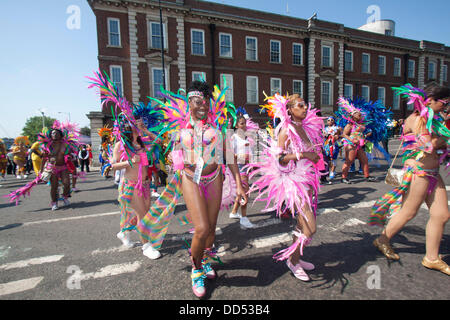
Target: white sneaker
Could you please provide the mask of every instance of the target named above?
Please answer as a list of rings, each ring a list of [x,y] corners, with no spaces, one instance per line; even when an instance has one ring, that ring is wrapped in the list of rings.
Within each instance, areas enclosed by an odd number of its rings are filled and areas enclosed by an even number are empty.
[[[22,177],[18,175],[15,177],[18,179],[22,179]]]
[[[28,177],[28,175],[24,175],[24,179],[27,179]]]
[[[134,243],[130,240],[129,236],[129,232],[124,232],[120,231],[117,235],[117,238],[122,241],[122,244],[127,247],[130,248],[134,246]]]
[[[58,209],[58,207],[57,203],[53,203],[52,206],[51,210],[54,211]]]
[[[154,191],[152,191],[152,195],[151,193],[152,197],[160,197],[160,194],[158,192]]]
[[[143,252],[143,254],[149,258],[155,260],[153,259],[158,259],[161,255],[161,253],[157,250],[156,250],[152,247],[150,243],[145,243],[142,248]]]
[[[255,225],[251,223],[247,217],[241,217],[240,219],[240,223],[241,227],[247,228],[251,229],[249,228],[255,228]]]
[[[242,218],[241,215],[242,214],[237,213],[233,213],[231,212],[229,216],[230,219],[238,219]]]

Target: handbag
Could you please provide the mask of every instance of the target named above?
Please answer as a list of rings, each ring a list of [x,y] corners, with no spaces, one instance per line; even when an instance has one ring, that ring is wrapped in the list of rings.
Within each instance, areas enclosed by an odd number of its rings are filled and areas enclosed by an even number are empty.
[[[395,187],[397,187],[401,186],[401,185],[405,171],[402,167],[402,169],[398,169],[392,168],[395,161],[401,148],[403,142],[402,138],[400,145],[388,171],[385,179],[385,183]]]

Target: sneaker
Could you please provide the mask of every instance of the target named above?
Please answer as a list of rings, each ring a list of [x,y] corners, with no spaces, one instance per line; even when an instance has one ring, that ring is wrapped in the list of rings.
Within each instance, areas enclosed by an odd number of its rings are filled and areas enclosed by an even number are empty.
[[[332,171],[329,175],[329,179],[331,180],[335,178],[335,173],[333,172]]]
[[[290,260],[291,259],[287,259],[286,263],[289,268],[293,273],[295,277],[303,281],[309,281],[310,279],[302,267],[300,263],[296,264],[298,265],[293,265]]]
[[[28,177],[28,175],[24,175],[24,179],[27,179]]]
[[[54,211],[58,209],[58,207],[57,203],[52,203],[52,207],[51,210]]]
[[[65,207],[70,205],[70,201],[66,198],[63,198],[63,202]]]
[[[145,243],[142,248],[143,252],[144,255],[153,260],[158,259],[161,255],[161,253],[157,250],[152,247],[150,243]]]
[[[208,279],[212,279],[216,278],[217,274],[216,273],[211,266],[210,260],[209,257],[207,257],[202,259],[202,265],[203,271],[206,276]]]
[[[127,247],[130,248],[134,246],[133,242],[130,240],[129,236],[129,232],[124,232],[120,231],[117,235],[117,238],[122,241],[122,244]]]
[[[18,175],[15,177],[18,179],[22,179],[22,177]]]
[[[237,213],[235,213],[231,212],[229,216],[230,219],[239,219],[241,218],[241,214]]]
[[[375,182],[378,180],[374,177],[370,176],[364,179],[368,182]]]
[[[205,287],[204,280],[206,276],[203,271],[203,267],[199,269],[192,269],[191,277],[192,283],[192,288],[193,292],[197,297],[201,298],[205,295],[206,291]]]
[[[72,190],[73,192],[77,192],[79,190],[75,187],[73,187]]]
[[[352,182],[346,178],[342,178],[341,181],[342,183],[351,184],[352,184]]]
[[[240,226],[246,229],[247,228],[255,228],[255,225],[251,223],[247,217],[241,217],[240,220]]]
[[[154,191],[152,191],[152,195],[151,193],[152,197],[160,197],[160,194],[158,192]]]

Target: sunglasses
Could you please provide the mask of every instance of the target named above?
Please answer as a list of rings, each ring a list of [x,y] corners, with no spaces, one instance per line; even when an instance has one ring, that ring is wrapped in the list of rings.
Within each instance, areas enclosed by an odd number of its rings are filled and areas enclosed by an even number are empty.
[[[445,107],[450,105],[450,101],[446,100],[438,99],[438,102],[441,102]]]

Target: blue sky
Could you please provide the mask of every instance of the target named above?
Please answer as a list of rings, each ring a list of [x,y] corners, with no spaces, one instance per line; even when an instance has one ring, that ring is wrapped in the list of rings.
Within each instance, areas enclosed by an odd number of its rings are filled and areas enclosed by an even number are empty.
[[[0,137],[15,137],[20,134],[27,118],[41,115],[38,109],[44,108],[45,114],[57,119],[64,120],[70,115],[71,120],[78,123],[81,127],[90,125],[86,114],[92,111],[100,111],[99,98],[94,90],[88,90],[85,76],[90,76],[98,67],[95,17],[86,0],[0,0],[0,28],[2,36],[0,45]],[[430,0],[426,1],[410,0],[342,0],[338,1],[332,0],[307,1],[298,0],[211,0],[214,2],[307,19],[316,11],[319,19],[340,23],[348,27],[356,28],[366,23],[370,15],[366,11],[370,5],[377,5],[380,9],[380,19],[393,19],[396,23],[396,36],[419,40],[428,40],[443,43],[450,47],[450,2],[446,0]],[[69,29],[66,23],[72,14],[66,12],[70,5],[78,6],[80,10],[80,29]]]

